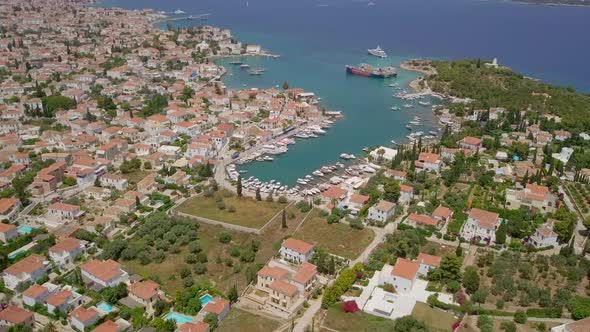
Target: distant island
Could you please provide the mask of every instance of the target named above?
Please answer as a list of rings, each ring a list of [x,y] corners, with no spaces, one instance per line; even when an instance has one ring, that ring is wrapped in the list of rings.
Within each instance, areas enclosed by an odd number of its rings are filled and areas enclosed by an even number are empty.
[[[583,6],[590,6],[590,1],[586,0],[512,0],[513,2],[530,4],[549,5],[562,5]]]

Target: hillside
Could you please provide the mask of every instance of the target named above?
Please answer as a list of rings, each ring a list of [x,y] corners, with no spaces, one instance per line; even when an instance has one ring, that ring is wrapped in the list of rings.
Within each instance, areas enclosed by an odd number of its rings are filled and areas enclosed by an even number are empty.
[[[526,77],[507,68],[489,68],[477,60],[460,60],[456,61],[434,61],[430,64],[436,69],[436,74],[430,75],[427,79],[432,90],[463,98],[467,97],[475,100],[473,107],[478,108],[502,107],[512,110],[530,110],[542,113],[550,113],[562,117],[563,125],[569,129],[575,129],[579,131],[590,130],[590,96],[576,92],[574,88],[558,87]]]

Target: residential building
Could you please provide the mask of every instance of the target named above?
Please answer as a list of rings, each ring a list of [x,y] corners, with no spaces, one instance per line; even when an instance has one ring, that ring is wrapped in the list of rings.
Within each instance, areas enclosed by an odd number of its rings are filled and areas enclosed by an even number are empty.
[[[421,152],[418,158],[414,163],[416,172],[427,171],[433,171],[437,173],[441,171],[442,165],[442,161],[439,155],[433,153]]]
[[[397,292],[409,292],[412,290],[415,280],[417,279],[420,266],[419,262],[414,262],[400,257],[394,266],[386,264],[384,266],[380,272],[379,279],[379,284],[381,285],[388,284],[393,286]]]
[[[441,205],[440,205],[433,211],[432,216],[435,219],[440,223],[444,224],[450,221],[453,215],[453,211],[450,209]]]
[[[129,298],[138,303],[143,307],[145,307],[150,316],[154,314],[154,307],[155,303],[163,297],[160,291],[160,285],[152,280],[148,280],[144,281],[136,282],[128,286],[128,294]]]
[[[70,289],[65,288],[47,297],[46,301],[47,307],[47,311],[52,314],[56,314],[58,311],[62,313],[67,313],[73,308],[79,306],[83,304],[83,299],[81,295]]]
[[[35,321],[34,314],[26,310],[13,305],[10,305],[0,312],[0,329],[4,330],[8,330],[12,326],[19,325],[23,325],[33,329]]]
[[[475,208],[472,208],[469,213],[468,218],[462,228],[460,233],[462,237],[468,240],[477,239],[485,241],[489,243],[495,241],[495,233],[500,224],[499,214]]]
[[[479,138],[474,137],[470,136],[467,136],[458,142],[460,148],[469,150],[476,151],[480,150],[482,146],[482,140]]]
[[[230,308],[229,301],[228,301],[224,299],[220,298],[218,299],[209,301],[204,307],[202,310],[206,313],[211,313],[217,315],[218,321],[222,320],[226,317],[229,312]]]
[[[20,200],[19,200],[15,198],[4,198],[0,199],[0,221],[3,220],[7,220],[9,221],[13,220],[16,216],[20,207]]]
[[[553,219],[548,219],[546,223],[537,228],[534,234],[530,237],[528,242],[532,245],[537,248],[543,248],[551,246],[557,247],[559,243],[558,241],[558,237],[557,233],[553,229],[554,225],[557,221]]]
[[[296,239],[292,238],[287,238],[289,239],[284,240],[281,247],[279,251],[281,258],[285,259],[285,260],[297,263],[307,262],[311,257],[314,253],[314,246],[301,240]]]
[[[112,187],[118,190],[122,191],[126,189],[128,185],[128,181],[122,176],[118,174],[108,173],[103,175],[99,178],[102,186],[108,187]]]
[[[414,213],[410,213],[404,222],[406,224],[413,227],[426,227],[430,226],[431,227],[438,228],[439,225],[437,220],[435,218],[425,215],[418,214]]]
[[[179,326],[177,330],[179,332],[210,332],[210,329],[209,324],[203,322],[199,322],[191,323],[193,322],[188,322]]]
[[[439,267],[441,262],[441,257],[427,254],[421,252],[418,256],[416,261],[419,263],[419,268],[418,273],[423,276],[427,276],[428,272],[435,269]]]
[[[44,304],[47,297],[48,297],[52,294],[49,288],[44,285],[33,284],[26,290],[22,294],[23,304],[27,306],[32,307],[36,304]]]
[[[368,214],[367,218],[374,221],[384,222],[388,220],[392,216],[394,215],[395,211],[395,203],[389,202],[390,201],[381,200],[379,203],[373,206],[368,209]]]
[[[398,203],[401,204],[409,204],[412,200],[414,197],[413,191],[413,187],[401,184],[400,187],[400,196],[398,199]]]
[[[6,268],[3,273],[3,279],[6,287],[15,292],[19,284],[27,282],[33,282],[45,276],[49,268],[49,262],[45,260],[45,257],[35,254],[28,256],[14,264]]]
[[[7,243],[11,240],[17,237],[18,237],[18,231],[17,227],[11,224],[8,224],[0,223],[0,240],[5,243]]]
[[[510,209],[517,209],[524,207],[535,210],[542,213],[550,213],[556,211],[557,197],[551,194],[548,187],[527,183],[525,188],[521,190],[514,190],[510,189],[506,191],[506,207]]]
[[[95,324],[100,318],[98,311],[92,308],[87,309],[81,306],[73,310],[70,315],[69,320],[73,327],[80,331],[84,331],[88,328]]]
[[[56,265],[60,267],[64,267],[69,264],[74,262],[77,256],[85,253],[86,247],[86,241],[79,240],[75,238],[69,237],[65,239],[60,241],[53,246],[49,248],[49,257]]]
[[[98,289],[117,286],[119,284],[128,280],[128,275],[126,271],[122,270],[120,264],[113,260],[109,259],[105,261],[101,261],[94,259],[80,266],[84,281],[89,285]]]
[[[47,217],[54,220],[66,220],[70,221],[72,220],[76,220],[81,217],[84,213],[79,206],[65,203],[58,202],[54,203],[47,207]]]

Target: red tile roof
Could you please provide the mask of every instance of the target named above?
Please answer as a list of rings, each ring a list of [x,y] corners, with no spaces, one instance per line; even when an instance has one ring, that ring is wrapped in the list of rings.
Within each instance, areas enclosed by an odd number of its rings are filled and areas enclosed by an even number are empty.
[[[293,280],[301,284],[305,284],[311,280],[317,273],[317,267],[313,264],[306,262],[302,264],[293,277]]]
[[[282,246],[288,248],[301,254],[306,254],[313,250],[314,246],[308,243],[301,240],[292,238],[288,238],[283,241]]]
[[[129,292],[138,297],[144,300],[148,300],[152,298],[158,294],[158,290],[161,286],[159,284],[151,280],[146,281],[138,282],[131,284],[128,288]]]
[[[121,274],[120,268],[120,264],[115,261],[110,259],[105,261],[100,261],[95,259],[86,263],[81,265],[80,268],[84,271],[90,274],[103,281],[108,281]]]
[[[322,193],[323,196],[330,199],[340,199],[344,198],[347,193],[347,191],[337,186],[332,186],[327,190]]]
[[[76,205],[66,204],[67,203],[56,202],[58,203],[54,203],[49,206],[48,205],[48,210],[52,210],[69,211],[75,211],[79,209],[80,209],[80,207]]]
[[[398,258],[398,259],[391,272],[392,275],[400,277],[406,279],[411,280],[415,278],[419,268],[419,263],[410,261],[404,258]]]
[[[82,322],[86,322],[90,320],[95,317],[99,316],[99,312],[92,308],[87,309],[81,306],[71,311],[71,316],[75,318],[79,321]]]
[[[293,285],[282,280],[274,280],[269,286],[269,288],[287,296],[292,297],[297,294],[298,290],[296,286]]]
[[[13,324],[21,324],[25,322],[33,317],[33,313],[18,307],[11,305],[7,307],[7,308],[0,312],[0,320],[4,320]]]
[[[57,243],[53,246],[49,248],[49,251],[52,252],[56,253],[61,252],[70,252],[80,248],[80,241],[75,238],[69,237]]]
[[[203,332],[208,331],[209,327],[209,324],[202,322],[190,323],[188,322],[183,324],[178,327],[178,331],[183,332]]]
[[[0,223],[0,233],[5,233],[12,230],[16,228],[17,227],[11,224],[8,224]]]
[[[417,259],[419,263],[435,267],[440,267],[441,257],[427,254],[423,253],[420,253]]]
[[[214,302],[208,302],[203,309],[204,309],[205,312],[217,314],[218,315],[222,313],[229,305],[229,301],[228,301],[224,299],[219,299]]]
[[[48,297],[46,301],[47,303],[52,305],[56,307],[58,307],[65,303],[72,295],[72,292],[71,292],[67,290],[61,290],[61,291],[55,294]]]
[[[288,275],[288,271],[282,268],[278,267],[273,267],[266,265],[261,269],[256,274],[262,277],[270,277],[274,279],[281,279]]]
[[[417,225],[429,225],[436,226],[437,224],[437,220],[429,216],[417,214],[415,213],[411,213],[407,218],[408,221],[412,221],[413,222]]]
[[[108,320],[98,326],[94,330],[94,332],[117,332],[119,331],[119,327],[116,323],[111,320]]]
[[[31,298],[36,298],[49,291],[46,287],[40,285],[34,284],[22,293],[22,295]]]
[[[439,217],[443,219],[446,219],[451,217],[452,215],[452,211],[448,208],[443,206],[439,206],[433,211],[432,215],[435,217]]]
[[[0,214],[6,214],[10,210],[17,204],[19,200],[15,198],[4,198],[0,199]]]
[[[23,273],[31,273],[43,267],[43,262],[45,261],[45,257],[35,254],[26,257],[22,260],[5,269],[4,272],[9,274],[16,275]]]
[[[491,212],[475,208],[472,208],[468,216],[476,220],[479,226],[490,229],[493,229],[498,221],[499,215],[496,213]]]

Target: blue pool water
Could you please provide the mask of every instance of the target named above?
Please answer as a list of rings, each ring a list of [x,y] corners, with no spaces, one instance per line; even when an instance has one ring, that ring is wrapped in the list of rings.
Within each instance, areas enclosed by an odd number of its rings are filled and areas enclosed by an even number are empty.
[[[205,295],[201,297],[200,298],[201,305],[204,306],[209,302],[212,300],[212,296],[208,294]]]
[[[21,250],[19,251],[9,255],[8,256],[9,259],[14,259],[20,254],[22,254],[26,252],[25,250]]]
[[[98,303],[97,306],[98,308],[107,313],[108,313],[112,312],[114,308],[113,307],[111,304],[103,301],[103,302]]]
[[[173,320],[179,325],[189,322],[193,322],[193,318],[190,317],[176,312],[171,312],[164,317],[166,321],[167,320]]]
[[[29,234],[32,232],[33,228],[29,226],[23,225],[18,227],[18,230],[20,233]]]

